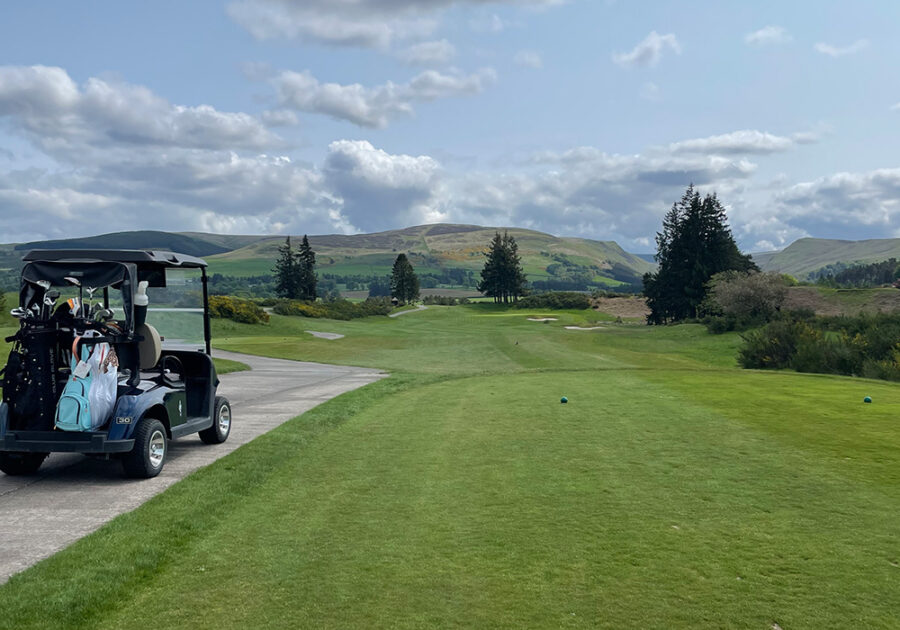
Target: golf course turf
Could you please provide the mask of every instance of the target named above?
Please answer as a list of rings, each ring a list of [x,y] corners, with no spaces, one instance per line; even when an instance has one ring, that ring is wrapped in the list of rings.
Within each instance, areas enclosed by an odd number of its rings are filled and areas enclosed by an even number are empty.
[[[567,325],[589,326],[612,319],[593,312],[539,312],[477,305],[430,309],[398,318],[316,322],[318,329],[346,335],[335,341],[305,335],[308,319],[275,317],[267,327],[215,322],[215,345],[228,350],[388,369],[391,377],[323,404],[254,441],[0,587],[0,628],[458,627],[767,628],[896,627],[900,600],[900,428],[900,395],[895,384],[848,378],[739,370],[735,365],[737,335],[711,336],[698,326],[656,327],[611,324],[596,331],[565,331]],[[547,316],[560,318],[546,324],[527,320]]]

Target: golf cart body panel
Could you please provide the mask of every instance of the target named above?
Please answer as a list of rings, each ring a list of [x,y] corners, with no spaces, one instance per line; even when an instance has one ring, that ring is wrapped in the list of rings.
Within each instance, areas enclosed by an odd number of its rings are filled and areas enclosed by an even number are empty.
[[[202,259],[169,252],[134,250],[33,250],[24,255],[19,308],[13,312],[20,320],[20,331],[6,341],[15,340],[21,362],[18,372],[34,381],[35,372],[41,374],[39,392],[40,410],[27,413],[5,386],[0,411],[0,465],[7,454],[28,453],[76,452],[90,454],[122,454],[131,458],[142,440],[150,445],[151,463],[155,463],[160,437],[143,435],[139,428],[146,419],[171,439],[199,432],[205,443],[223,442],[230,428],[230,408],[226,422],[216,425],[220,406],[216,393],[219,382],[210,353],[210,334],[206,266]],[[65,384],[79,372],[72,373],[73,353],[83,345],[108,343],[118,359],[118,383],[110,417],[92,431],[55,430],[51,416]],[[181,338],[166,342],[147,320],[149,310]],[[55,308],[60,294],[56,287],[66,290],[78,289],[79,299],[71,298]],[[160,305],[148,310],[145,290],[154,288]],[[94,313],[94,291],[103,290],[99,311]],[[202,300],[202,307],[187,307],[183,302]],[[90,303],[83,301],[83,289],[88,288]],[[136,463],[124,462],[128,472]],[[111,306],[111,290],[116,304]]]

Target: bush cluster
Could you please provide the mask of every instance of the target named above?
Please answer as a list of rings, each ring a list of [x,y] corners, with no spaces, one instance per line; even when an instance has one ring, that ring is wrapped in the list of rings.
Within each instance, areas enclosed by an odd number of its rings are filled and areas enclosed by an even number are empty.
[[[422,298],[422,303],[426,305],[454,306],[462,304],[469,304],[469,299],[465,297],[461,298],[448,297],[444,296],[429,295]]]
[[[355,303],[342,299],[329,302],[313,302],[293,300],[278,300],[272,310],[279,315],[346,320],[379,315],[386,315],[390,313],[393,307],[388,298],[370,298],[360,303]]]
[[[540,309],[554,309],[558,310],[569,309],[589,309],[591,305],[589,297],[583,293],[569,292],[551,292],[539,294],[530,295],[520,299],[516,304],[517,308]]]
[[[798,371],[857,376],[895,381],[900,380],[900,314],[880,313],[854,316],[807,318],[786,317],[742,336],[744,343],[739,352],[739,363],[746,368],[768,369],[791,368]]]
[[[252,301],[243,299],[226,296],[209,296],[209,311],[211,317],[230,319],[239,323],[259,324],[268,323],[270,316],[258,305]]]

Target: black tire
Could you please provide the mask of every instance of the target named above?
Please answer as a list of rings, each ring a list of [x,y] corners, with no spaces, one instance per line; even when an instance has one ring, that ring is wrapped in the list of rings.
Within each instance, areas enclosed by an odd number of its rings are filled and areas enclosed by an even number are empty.
[[[11,476],[32,475],[36,473],[49,453],[13,452],[0,452],[0,470],[6,474]]]
[[[127,476],[137,478],[151,478],[157,476],[163,468],[168,450],[168,444],[164,425],[157,419],[148,417],[141,420],[134,433],[135,442],[132,451],[125,454],[122,460],[124,470]]]
[[[199,436],[202,441],[207,444],[219,444],[225,442],[230,434],[231,424],[231,409],[229,401],[224,396],[217,396],[214,401],[214,421],[212,426],[199,432]]]

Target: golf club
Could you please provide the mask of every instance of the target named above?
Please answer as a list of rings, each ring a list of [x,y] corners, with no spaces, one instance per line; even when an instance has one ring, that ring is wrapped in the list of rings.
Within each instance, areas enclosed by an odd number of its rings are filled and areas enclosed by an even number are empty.
[[[55,290],[47,292],[44,297],[44,301],[45,311],[43,315],[43,319],[49,319],[53,314],[56,304],[56,302],[60,295],[59,291]]]
[[[18,319],[23,319],[26,315],[26,311],[20,307],[16,307],[10,311],[10,315]]]
[[[98,287],[87,287],[84,289],[88,292],[89,300],[88,304],[84,306],[84,316],[86,319],[90,319],[92,315],[93,307],[93,295],[97,288]]]

